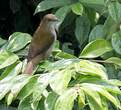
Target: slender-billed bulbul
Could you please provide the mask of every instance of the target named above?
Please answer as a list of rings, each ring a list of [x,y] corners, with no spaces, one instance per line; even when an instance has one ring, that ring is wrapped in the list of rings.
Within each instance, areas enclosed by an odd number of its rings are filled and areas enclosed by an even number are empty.
[[[53,44],[55,41],[57,37],[57,30],[58,24],[57,26],[58,22],[58,18],[54,15],[52,14],[48,14],[46,15],[45,15],[41,21],[41,22],[37,29],[33,35],[32,41],[31,41],[28,54],[27,61],[27,65],[25,69],[24,73],[28,74],[32,74],[35,68],[40,61],[41,60],[42,60],[48,57],[51,53]]]

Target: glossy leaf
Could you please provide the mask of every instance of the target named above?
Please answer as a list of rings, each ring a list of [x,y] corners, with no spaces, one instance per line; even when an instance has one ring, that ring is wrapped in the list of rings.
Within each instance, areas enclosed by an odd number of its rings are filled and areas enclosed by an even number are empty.
[[[92,88],[98,89],[94,87],[90,85],[90,86],[87,85],[83,83],[82,85],[81,83],[82,88],[81,88],[87,95],[93,99],[99,108],[100,110],[102,108],[102,104],[100,95],[96,92],[98,91],[93,90]]]
[[[94,84],[89,84],[85,83],[87,84],[81,84],[85,87],[88,87],[89,90],[89,88],[93,90],[98,92],[99,93],[107,99],[113,103],[116,107],[121,108],[119,100],[116,98],[106,90],[103,86]],[[90,88],[90,87],[91,87],[92,88]],[[86,92],[86,91],[85,90],[85,92]]]
[[[55,14],[59,20],[61,25],[61,23],[62,23],[66,16],[70,11],[70,7],[69,6],[66,6],[59,8],[56,12]]]
[[[12,52],[18,51],[19,50],[25,47],[31,40],[31,36],[28,34],[26,33],[16,32],[12,34],[9,38],[7,48],[6,46],[7,50],[8,50]]]
[[[112,36],[112,45],[115,51],[119,54],[121,54],[121,32],[116,32],[118,33],[114,33]]]
[[[110,40],[112,36],[113,33],[117,32],[117,28],[119,27],[119,24],[115,22],[111,16],[108,16],[104,24],[103,28],[104,34],[106,39]]]
[[[33,97],[31,102],[33,106],[34,109],[38,106],[39,102],[40,101],[42,97],[42,93],[46,90],[46,88],[48,85],[51,78],[51,75],[53,74],[48,73],[44,74],[40,75],[40,76],[37,80],[37,82],[34,87],[33,89],[33,93],[32,97]],[[45,82],[45,80],[46,80],[46,81]]]
[[[19,93],[18,96],[19,99],[23,100],[23,99],[31,94],[32,94],[32,93],[34,90],[30,88],[34,88],[37,82],[37,80],[38,76],[33,76],[29,81],[22,89]]]
[[[0,37],[0,46],[1,46],[6,43],[6,40],[5,40]]]
[[[80,2],[88,4],[100,5],[104,5],[104,0],[100,0],[102,1],[98,0],[85,0],[87,1],[83,0],[80,0]]]
[[[90,23],[88,18],[83,16],[81,16],[77,18],[76,21],[75,35],[78,41],[80,46],[87,40],[90,28]]]
[[[103,79],[108,79],[108,77],[106,73],[106,69],[101,65],[97,63],[92,62],[84,60],[82,60],[81,62],[80,60],[79,67],[78,71],[82,74],[94,76],[97,76]]]
[[[17,94],[21,89],[21,87],[25,85],[24,83],[25,83],[26,82],[22,80],[25,80],[26,80],[28,76],[29,75],[25,75],[23,74],[18,76],[13,75],[15,76],[10,76],[6,77],[0,81],[0,101],[10,90],[11,92],[12,93],[15,98]],[[16,83],[14,82],[18,82],[16,81],[21,82],[22,81],[23,83],[21,84],[20,82],[20,84],[16,86]]]
[[[75,100],[77,96],[77,92],[73,87],[72,89],[68,89],[64,91],[62,95],[58,98],[55,105],[55,109],[53,110],[72,110],[73,104],[74,104],[74,100]]]
[[[30,103],[32,98],[33,97],[29,96],[20,101],[18,108],[18,110],[32,110],[31,103]]]
[[[56,93],[52,92],[50,93],[49,94],[44,103],[45,105],[45,109],[48,110],[53,110],[57,99],[58,97],[58,95]]]
[[[35,14],[39,12],[40,12],[53,8],[63,6],[72,4],[74,2],[71,0],[57,0],[59,1],[55,0],[51,1],[53,0],[45,0],[41,2],[40,2],[36,8],[35,10]]]
[[[108,5],[108,10],[110,15],[114,20],[116,22],[121,22],[121,18],[120,20],[121,16],[121,4],[118,2],[113,2]]]
[[[1,101],[10,90],[13,85],[13,84],[11,80],[16,76],[12,77],[7,77],[0,81],[0,99]]]
[[[51,78],[50,85],[54,92],[59,93],[57,94],[61,94],[63,90],[67,88],[68,84],[71,79],[72,73],[73,72],[69,70],[65,70],[63,71],[56,71]]]
[[[94,27],[91,32],[89,36],[89,42],[93,41],[94,40],[104,38],[104,36],[103,25],[98,25]]]
[[[12,93],[15,99],[16,97],[21,90],[29,81],[31,77],[32,76],[30,76],[26,74],[21,74],[23,75],[19,75],[14,78],[13,83],[14,84],[12,88],[11,89],[11,95]]]
[[[119,66],[121,66],[121,59],[117,57],[112,57],[104,61],[115,64]]]
[[[104,0],[79,0],[82,4],[88,7],[92,8],[101,13],[103,13],[105,4]]]
[[[79,59],[65,59],[67,60],[62,59],[62,60],[57,61],[51,64],[47,67],[47,70],[51,71],[56,70],[65,69],[63,68],[69,67],[69,65],[73,64],[80,61]]]
[[[98,110],[96,109],[100,110],[104,110],[105,109],[101,109],[103,108],[99,106],[94,99],[90,96],[88,96],[87,99],[90,109],[91,110]]]
[[[79,93],[78,94],[78,105],[79,109],[82,109],[85,105],[85,100],[86,98],[84,92],[80,89]]]
[[[74,55],[63,52],[59,52],[55,55],[55,59],[56,58],[64,59],[62,58],[66,59],[69,59],[76,58]]]
[[[3,110],[16,110],[18,108],[14,107],[9,106],[9,107],[5,104],[0,103],[0,109]]]
[[[63,51],[72,55],[74,55],[74,50],[73,50],[68,47],[73,45],[70,43],[63,43],[62,48]]]
[[[6,68],[6,69],[2,74],[0,77],[0,79],[1,79],[11,76],[9,77],[13,77],[17,75],[21,72],[22,68],[22,62],[18,63],[16,63]]]
[[[72,5],[71,8],[74,14],[75,13],[77,15],[82,15],[83,11],[83,5],[79,3],[76,3]]]
[[[112,102],[116,107],[121,109],[120,101],[115,98],[115,97],[105,90],[103,89],[100,90],[102,91],[99,91],[101,95],[105,96],[108,100]]]
[[[9,93],[7,99],[7,105],[10,105],[12,103],[14,96],[12,93]]]
[[[17,55],[13,53],[5,51],[3,52],[1,52],[0,55],[0,69],[4,68],[14,63],[19,59]]]
[[[91,42],[85,47],[80,55],[80,59],[81,57],[86,58],[93,58],[98,57],[102,55],[107,52],[111,51],[112,49],[111,44],[107,41],[103,39],[99,39]]]
[[[109,83],[113,85],[120,86],[121,86],[121,81],[116,79],[113,79],[109,80]]]
[[[15,63],[7,67],[2,73],[0,77],[0,81],[1,80],[7,76],[7,75],[11,73],[11,71],[15,68],[18,63],[18,62]]]

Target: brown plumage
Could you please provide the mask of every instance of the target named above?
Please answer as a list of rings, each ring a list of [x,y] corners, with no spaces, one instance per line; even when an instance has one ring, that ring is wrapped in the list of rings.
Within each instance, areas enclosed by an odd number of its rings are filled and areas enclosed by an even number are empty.
[[[50,55],[52,48],[52,46],[54,42],[56,39],[56,25],[58,20],[56,16],[52,14],[49,14],[45,15],[36,31],[35,32],[33,36],[33,38],[30,44],[28,55],[27,61],[28,59],[27,68],[26,66],[25,71],[24,73],[28,74],[32,74],[32,73],[36,66],[40,61],[41,60],[45,59],[46,58]]]

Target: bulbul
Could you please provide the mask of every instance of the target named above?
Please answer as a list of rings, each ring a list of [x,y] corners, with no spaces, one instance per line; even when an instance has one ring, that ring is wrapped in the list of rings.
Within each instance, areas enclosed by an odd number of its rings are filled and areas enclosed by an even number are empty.
[[[41,60],[45,59],[46,58],[50,55],[52,50],[52,46],[57,37],[57,27],[58,19],[55,15],[51,14],[48,14],[44,16],[40,24],[37,29],[33,35],[32,41],[31,41],[28,53],[27,61],[27,65],[24,72],[26,74],[32,74],[32,73],[37,65],[40,61]]]

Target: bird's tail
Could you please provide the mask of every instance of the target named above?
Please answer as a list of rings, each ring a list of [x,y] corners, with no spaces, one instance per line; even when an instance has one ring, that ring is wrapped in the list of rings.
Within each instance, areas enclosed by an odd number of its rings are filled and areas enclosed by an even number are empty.
[[[31,75],[32,74],[34,70],[34,66],[32,62],[30,62],[32,61],[28,62],[24,71],[25,74],[30,74]]]
[[[30,75],[34,73],[35,72],[37,68],[36,68],[40,61],[41,60],[44,58],[40,55],[39,55],[29,61],[28,62],[24,72],[26,74],[30,74]]]

